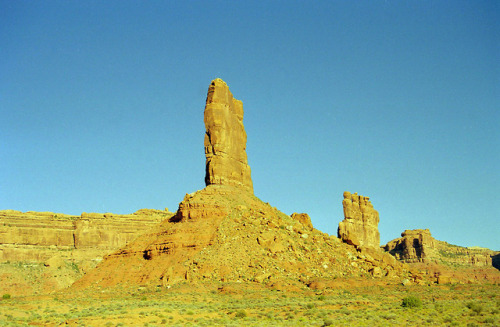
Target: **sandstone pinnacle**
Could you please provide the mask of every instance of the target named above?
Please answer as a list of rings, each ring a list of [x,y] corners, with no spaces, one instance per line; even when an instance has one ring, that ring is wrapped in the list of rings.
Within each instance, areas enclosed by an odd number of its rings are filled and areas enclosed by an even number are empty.
[[[378,230],[379,216],[378,212],[373,207],[368,197],[358,195],[357,193],[344,192],[343,207],[345,219],[339,224],[338,235],[344,242],[358,247],[362,246],[366,247],[379,248],[380,240],[380,235]]]
[[[247,137],[243,123],[243,105],[241,101],[234,98],[227,85],[222,79],[217,78],[211,82],[208,91],[204,115],[204,120],[206,131],[204,142],[206,161],[206,172],[205,181],[206,185],[225,185],[236,186],[253,193],[253,187],[250,168],[247,161],[246,146]]]

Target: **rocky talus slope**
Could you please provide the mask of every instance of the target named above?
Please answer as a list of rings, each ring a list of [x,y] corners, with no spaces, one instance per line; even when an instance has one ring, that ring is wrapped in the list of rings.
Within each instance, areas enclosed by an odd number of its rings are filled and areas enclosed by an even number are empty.
[[[184,281],[251,282],[263,283],[272,287],[304,287],[318,280],[333,280],[338,277],[380,277],[387,276],[397,278],[410,276],[403,266],[391,256],[380,251],[358,251],[352,246],[341,242],[338,238],[318,231],[300,215],[289,216],[261,201],[250,193],[235,187],[222,185],[209,185],[204,189],[187,196],[179,206],[179,210],[171,219],[164,221],[156,231],[144,235],[120,250],[106,257],[102,263],[76,283],[74,287],[105,286],[124,284],[168,285]],[[118,270],[120,274],[111,273]]]

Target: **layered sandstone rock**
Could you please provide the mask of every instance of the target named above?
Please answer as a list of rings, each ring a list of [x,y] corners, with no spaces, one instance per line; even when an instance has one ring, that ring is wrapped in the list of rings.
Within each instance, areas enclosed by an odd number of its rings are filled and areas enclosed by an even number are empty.
[[[344,196],[343,202],[344,220],[339,224],[338,235],[344,242],[359,247],[368,247],[379,248],[380,244],[380,235],[378,230],[379,216],[378,212],[373,207],[368,197],[357,195],[357,193],[344,192],[343,196]]]
[[[85,287],[96,283],[105,286],[128,283],[139,284],[162,284],[173,283],[177,281],[189,279],[188,272],[183,263],[197,253],[213,243],[220,223],[228,214],[227,202],[222,199],[226,189],[213,185],[192,194],[187,194],[180,204],[176,214],[169,219],[165,220],[153,230],[143,235],[118,251],[107,256],[104,262],[77,282],[75,287]],[[117,267],[129,267],[118,274],[112,273]]]
[[[498,252],[483,248],[475,247],[466,248],[449,244],[445,242],[434,239],[428,229],[417,229],[413,230],[406,230],[401,234],[401,238],[396,239],[389,242],[383,248],[401,261],[408,263],[429,263],[431,262],[451,265],[484,267],[493,266],[492,259]]]
[[[396,257],[396,259],[409,263],[422,262],[429,262],[431,259],[436,257],[436,244],[435,240],[428,229],[418,229],[414,230],[406,230],[401,234],[401,238],[396,239],[391,241],[384,246],[384,249]]]
[[[211,82],[208,91],[204,116],[204,120],[206,131],[204,143],[206,158],[206,175],[205,179],[206,185],[227,185],[240,187],[253,193],[253,187],[250,168],[247,161],[246,146],[247,136],[243,124],[243,105],[241,101],[234,99],[226,83],[221,79],[216,79]]]
[[[0,262],[11,261],[44,261],[50,258],[59,250],[63,250],[74,258],[76,257],[84,260],[88,256],[101,256],[122,246],[134,239],[142,232],[173,214],[169,212],[158,210],[142,210],[130,215],[123,215],[91,213],[83,213],[79,216],[74,216],[49,212],[23,212],[11,210],[2,210],[0,214]],[[83,251],[87,249],[92,251]]]
[[[21,262],[33,265],[46,263],[54,258],[59,258],[66,263],[67,268],[73,268],[77,265],[80,272],[84,272],[95,267],[102,257],[125,245],[153,226],[158,224],[163,220],[174,215],[168,211],[144,209],[129,215],[125,215],[90,213],[84,213],[80,216],[76,216],[46,212],[23,212],[11,210],[0,211],[0,263],[15,262]]]
[[[23,212],[11,210],[0,211],[0,273],[2,280],[0,291],[26,295],[36,292],[49,292],[69,286],[86,272],[96,267],[103,257],[130,242],[138,236],[164,220],[170,218],[173,214],[165,210],[142,209],[133,214],[125,215],[90,213],[83,213],[79,216],[75,216],[48,212]]]

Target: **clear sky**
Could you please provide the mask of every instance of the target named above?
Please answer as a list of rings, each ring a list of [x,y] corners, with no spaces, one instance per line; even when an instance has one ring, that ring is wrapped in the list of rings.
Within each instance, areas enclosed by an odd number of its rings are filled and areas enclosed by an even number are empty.
[[[482,246],[500,250],[500,1],[147,1],[0,1],[0,209],[48,211],[78,215],[82,212],[130,213],[145,207],[175,211],[185,194],[204,188],[203,111],[209,82],[218,76],[227,82],[234,96],[243,101],[248,139],[247,150],[256,196],[286,213],[308,212],[316,228],[334,235],[342,218],[342,192],[349,191],[370,197],[381,218],[379,226],[382,244],[399,236],[404,229],[429,228],[435,238],[463,246]]]

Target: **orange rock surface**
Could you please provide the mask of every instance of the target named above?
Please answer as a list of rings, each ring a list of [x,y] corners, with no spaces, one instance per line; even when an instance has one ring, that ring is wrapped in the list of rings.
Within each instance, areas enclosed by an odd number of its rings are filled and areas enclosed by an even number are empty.
[[[23,212],[11,210],[2,210],[0,214],[0,262],[11,261],[43,261],[49,258],[59,250],[70,251],[71,255],[81,259],[87,256],[85,250],[90,249],[94,254],[100,252],[102,255],[119,248],[134,239],[145,230],[158,223],[166,216],[173,215],[169,212],[158,210],[143,210],[133,214],[125,215],[90,213],[83,213],[79,216],[74,216],[49,212]],[[74,250],[83,250],[79,252]]]
[[[282,288],[294,283],[304,286],[310,279],[370,275],[376,277],[401,275],[405,268],[391,256],[380,251],[356,250],[350,245],[342,243],[337,238],[315,230],[308,215],[295,213],[290,217],[254,196],[245,149],[246,135],[242,122],[243,112],[241,101],[234,99],[226,84],[217,78],[210,85],[205,108],[205,123],[206,127],[205,148],[207,169],[206,174],[206,188],[186,195],[174,216],[164,221],[155,229],[143,235],[116,252],[107,256],[101,264],[75,283],[74,287],[109,286],[120,284],[168,285],[183,281],[198,281],[202,280],[264,283],[275,288]],[[364,210],[366,200],[362,196],[362,205],[357,204],[358,209],[373,215],[373,211]]]
[[[143,209],[133,214],[125,215],[90,213],[84,213],[80,216],[74,216],[49,212],[23,212],[12,210],[0,210],[0,273],[2,280],[0,291],[7,293],[13,291],[17,294],[31,294],[35,292],[49,292],[69,286],[86,272],[94,268],[102,259],[106,255],[123,246],[173,214],[167,211]]]
[[[408,263],[428,263],[432,262],[437,263],[443,263],[451,265],[462,265],[466,266],[487,267],[492,266],[493,257],[498,254],[498,252],[482,248],[467,248],[449,244],[445,242],[434,239],[428,229],[417,229],[413,230],[406,230],[401,234],[401,238],[394,239],[385,245],[384,249],[393,255],[399,260]]]
[[[491,256],[499,257],[497,253],[454,247],[433,239],[428,231],[405,231],[400,239],[391,241],[384,252],[379,248],[380,236],[378,231],[379,215],[367,197],[345,192],[343,201],[344,219],[339,225],[337,238],[315,229],[308,214],[296,212],[290,216],[255,197],[246,152],[246,135],[243,123],[243,107],[241,101],[234,99],[225,82],[216,78],[209,87],[204,116],[206,131],[204,143],[206,159],[205,188],[185,196],[175,214],[166,211],[142,209],[131,215],[87,213],[77,216],[49,213],[22,212],[10,210],[0,211],[0,256],[2,281],[0,291],[8,292],[11,287],[20,295],[19,288],[27,294],[39,291],[51,291],[72,285],[76,288],[145,285],[166,287],[188,281],[190,286],[203,281],[215,282],[256,283],[278,290],[320,289],[339,286],[339,278],[384,279],[384,282],[423,283],[434,281],[442,283],[461,278],[461,272],[450,276],[441,265],[419,267],[418,271],[395,259],[422,265],[429,259],[443,257],[460,258],[475,266],[491,264]],[[482,279],[494,282],[499,275],[495,270]],[[33,265],[11,265],[10,260],[36,263]]]
[[[247,161],[246,146],[247,137],[243,123],[243,105],[241,101],[234,99],[226,83],[221,79],[216,79],[211,82],[208,91],[204,115],[204,120],[206,131],[204,143],[206,159],[206,175],[205,179],[206,185],[227,185],[240,187],[253,193],[253,184],[251,178],[251,172]]]
[[[380,234],[378,230],[379,216],[378,212],[373,207],[368,197],[357,195],[357,193],[344,192],[344,198],[342,203],[344,214],[344,220],[339,224],[338,235],[344,242],[356,246],[379,248],[380,244]]]

